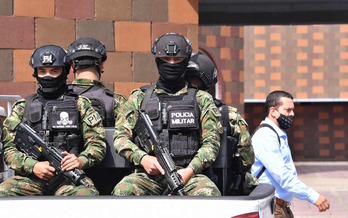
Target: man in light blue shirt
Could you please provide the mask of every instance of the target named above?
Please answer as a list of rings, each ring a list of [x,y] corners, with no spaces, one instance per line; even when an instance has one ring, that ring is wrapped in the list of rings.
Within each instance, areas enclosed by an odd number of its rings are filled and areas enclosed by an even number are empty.
[[[275,217],[294,217],[289,206],[293,197],[308,201],[317,206],[320,212],[326,211],[330,207],[330,203],[326,198],[309,187],[299,180],[288,143],[287,135],[284,130],[288,129],[292,124],[294,113],[294,107],[293,98],[291,94],[284,91],[274,91],[267,96],[265,107],[267,117],[261,123],[255,132],[252,138],[252,142],[255,154],[255,162],[251,169],[253,176],[259,176],[259,182],[272,184],[276,190],[276,204]]]

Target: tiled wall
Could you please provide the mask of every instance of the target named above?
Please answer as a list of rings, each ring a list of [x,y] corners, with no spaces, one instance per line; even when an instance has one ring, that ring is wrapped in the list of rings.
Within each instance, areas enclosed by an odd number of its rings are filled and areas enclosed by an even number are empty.
[[[219,26],[199,26],[199,44],[200,50],[207,54],[214,61],[218,71],[219,97],[224,100],[226,104],[239,108],[238,109],[243,115],[244,111],[244,71],[243,32],[243,27]]]
[[[339,99],[348,99],[348,25],[340,25],[335,25],[265,26],[248,26],[244,27],[245,63],[245,99],[265,99],[268,93],[277,89],[283,89],[293,94],[295,98],[302,99],[324,99],[328,98]]]
[[[288,132],[290,146],[295,160],[346,160],[348,156],[347,146],[348,140],[348,114],[346,113],[348,93],[348,25],[335,25],[310,25],[288,26],[244,26],[244,40],[245,100],[264,100],[269,93],[277,89],[281,89],[290,92],[296,100],[307,103],[296,103],[295,108],[295,115],[294,126]],[[251,133],[265,116],[263,112],[264,103],[246,103],[245,108],[245,116],[250,128]]]
[[[295,161],[326,160],[336,160],[338,161],[347,160],[348,156],[347,142],[348,132],[347,123],[348,125],[348,113],[345,112],[348,107],[348,103],[332,103],[295,103],[295,116],[293,126],[287,131],[289,144],[291,148],[293,157]],[[264,104],[258,103],[260,104],[245,104],[245,118],[249,125],[250,134],[251,134],[264,118]]]
[[[194,51],[198,51],[198,0],[37,0],[33,1],[23,0],[0,0],[0,94],[15,94],[23,97],[36,91],[35,80],[32,76],[33,69],[28,65],[30,56],[35,48],[47,44],[57,44],[67,49],[68,45],[77,38],[87,36],[99,39],[106,45],[108,58],[106,62],[102,79],[108,87],[128,96],[131,90],[145,84],[157,81],[158,75],[153,56],[150,52],[153,41],[160,35],[167,32],[177,32],[188,37],[192,43]],[[69,75],[69,82],[74,78]]]

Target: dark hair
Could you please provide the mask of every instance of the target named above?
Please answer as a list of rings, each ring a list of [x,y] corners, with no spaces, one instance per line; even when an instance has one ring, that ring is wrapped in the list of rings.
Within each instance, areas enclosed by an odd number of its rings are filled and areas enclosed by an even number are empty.
[[[285,91],[277,90],[272,92],[267,96],[265,104],[265,112],[267,117],[269,112],[270,107],[277,107],[281,105],[280,97],[284,97],[288,98],[293,99],[293,96],[289,93]]]

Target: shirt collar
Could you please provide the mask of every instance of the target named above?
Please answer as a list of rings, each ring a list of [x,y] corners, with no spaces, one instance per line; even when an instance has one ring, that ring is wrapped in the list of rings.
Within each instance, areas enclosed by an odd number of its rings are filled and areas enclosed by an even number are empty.
[[[285,131],[279,128],[272,120],[267,117],[262,121],[262,123],[266,123],[270,125],[275,129],[279,136],[280,137],[282,136],[286,136],[287,135]]]

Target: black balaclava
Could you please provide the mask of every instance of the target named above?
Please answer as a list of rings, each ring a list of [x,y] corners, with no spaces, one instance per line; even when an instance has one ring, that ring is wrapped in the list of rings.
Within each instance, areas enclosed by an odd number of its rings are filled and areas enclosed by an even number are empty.
[[[45,98],[50,99],[55,99],[65,93],[68,89],[66,82],[67,76],[65,71],[63,70],[62,74],[57,77],[53,77],[49,76],[41,77],[35,76],[38,82],[39,87],[38,90],[38,94]]]
[[[280,113],[280,115],[277,119],[279,126],[281,129],[286,130],[292,126],[293,120],[293,116],[286,116]]]
[[[156,85],[167,92],[171,93],[175,93],[181,89],[185,86],[186,81],[184,77],[185,70],[187,66],[187,62],[186,59],[178,63],[168,63],[164,61],[159,58],[156,58],[156,62],[159,73],[159,78]]]
[[[37,89],[38,94],[45,98],[50,99],[55,99],[62,95],[67,91],[68,91],[68,87],[66,83],[66,77],[65,73],[63,73],[57,77],[46,76],[44,77],[37,77],[37,79],[39,86],[38,91]]]

